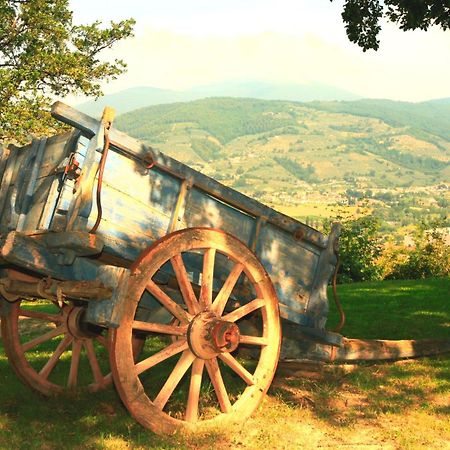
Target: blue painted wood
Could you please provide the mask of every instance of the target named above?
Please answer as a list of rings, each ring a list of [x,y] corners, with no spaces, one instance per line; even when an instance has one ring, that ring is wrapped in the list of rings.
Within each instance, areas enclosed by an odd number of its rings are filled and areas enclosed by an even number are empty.
[[[277,292],[280,302],[287,309],[291,309],[293,313],[305,313],[316,273],[321,250],[307,242],[295,240],[292,235],[270,224],[266,224],[262,227],[256,250],[257,255],[269,274]]]
[[[209,227],[221,229],[237,237],[248,246],[251,244],[252,234],[255,227],[255,218],[250,216],[242,211],[232,207],[201,190],[194,187],[190,191],[186,201],[186,205],[182,222],[185,227]]]
[[[204,226],[225,230],[253,248],[273,281],[281,304],[281,314],[284,319],[306,326],[324,328],[328,309],[326,286],[336,262],[333,247],[338,234],[336,230],[328,238],[312,228],[279,213],[233,190],[163,154],[113,129],[111,133],[112,144],[108,155],[102,187],[102,218],[97,233],[104,243],[102,262],[114,257],[123,266],[136,259],[140,252],[169,232],[172,223],[176,223],[178,228]],[[76,206],[79,184],[64,177],[61,171],[68,156],[74,152],[85,173],[94,173],[101,157],[102,137],[94,134],[99,130],[100,122],[79,113],[69,119],[61,117],[79,127],[84,136],[77,132],[49,138],[44,148],[40,145],[13,150],[1,176],[0,203],[4,205],[0,223],[0,231],[20,229],[29,233],[46,232],[59,232],[69,229],[86,233],[96,221],[95,178],[89,202]],[[103,263],[80,258],[67,245],[59,253],[45,246],[44,241],[28,238],[16,233],[9,236],[2,250],[4,259],[26,269],[63,279],[94,279]],[[103,324],[117,324],[120,316],[119,303],[123,300],[118,293],[114,301],[90,310],[90,317]],[[218,290],[233,266],[229,261],[219,262],[216,267]],[[198,281],[202,263],[193,256],[186,264],[193,280]],[[190,186],[178,213],[179,221],[173,222],[174,212],[183,181]],[[143,161],[150,154],[157,165],[147,170]],[[108,269],[104,272],[113,279],[121,276]],[[67,217],[73,218],[68,226]],[[117,310],[110,307],[116,302]]]
[[[153,148],[117,130],[113,126],[110,131],[110,140],[117,150],[134,160],[138,164],[144,166],[149,157],[161,170],[178,178],[189,180],[192,184],[222,201],[255,217],[265,217],[267,221],[291,233],[297,233],[301,231],[304,240],[312,241],[315,245],[325,248],[327,240],[325,236],[316,230],[290,217],[276,211],[241,193],[227,187],[207,176],[189,167]],[[52,116],[79,129],[88,139],[94,136],[99,125],[99,121],[60,102],[56,102],[52,107]]]
[[[123,310],[127,297],[128,280],[131,272],[127,269],[119,267],[105,265],[98,268],[97,279],[102,282],[105,286],[113,289],[113,294],[112,298],[103,300],[97,300],[94,302],[89,302],[86,314],[86,320],[101,326],[116,328],[120,325],[120,321],[123,314]]]
[[[74,144],[77,132],[55,136],[48,139],[34,140],[32,144],[21,148],[13,147],[8,158],[8,163],[3,172],[0,190],[1,217],[0,222],[0,230],[6,231],[13,230],[28,232],[33,232],[37,230],[48,230],[49,219],[54,213],[54,209],[59,193],[58,188],[64,166],[61,166]]]
[[[2,258],[7,262],[16,266],[44,276],[50,276],[53,278],[61,280],[93,280],[97,279],[98,272],[100,265],[94,261],[84,257],[76,257],[71,265],[66,265],[60,264],[57,254],[50,252],[46,246],[41,243],[36,238],[30,237],[18,232],[12,231],[8,235],[2,244],[1,253]]]

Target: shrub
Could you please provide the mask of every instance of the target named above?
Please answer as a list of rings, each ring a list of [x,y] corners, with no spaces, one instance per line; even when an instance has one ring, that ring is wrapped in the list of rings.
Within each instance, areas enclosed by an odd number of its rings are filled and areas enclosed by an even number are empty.
[[[423,223],[419,228],[414,238],[415,246],[411,249],[403,249],[392,252],[391,261],[385,264],[385,278],[390,279],[416,279],[445,277],[450,276],[450,245],[447,244],[445,238],[447,229],[439,227],[439,223],[435,223],[428,231]]]
[[[382,270],[377,261],[382,251],[381,237],[379,233],[380,225],[379,220],[372,216],[365,216],[357,219],[349,219],[341,220],[342,230],[339,242],[340,266],[338,274],[338,282],[343,283],[355,281],[363,281],[376,280],[380,279]],[[329,224],[325,224],[325,228],[329,230]]]

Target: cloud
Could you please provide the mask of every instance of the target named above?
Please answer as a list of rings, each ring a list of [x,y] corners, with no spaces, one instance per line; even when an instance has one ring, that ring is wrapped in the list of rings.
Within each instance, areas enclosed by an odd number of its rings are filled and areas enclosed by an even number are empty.
[[[233,79],[254,79],[293,83],[318,82],[336,86],[367,97],[378,97],[416,101],[436,97],[450,96],[450,67],[443,55],[449,55],[449,39],[443,39],[444,32],[436,30],[427,32],[403,33],[393,26],[386,26],[382,36],[382,48],[377,52],[363,52],[353,44],[331,41],[312,32],[301,35],[272,32],[230,36],[216,35],[188,35],[166,30],[158,30],[151,28],[140,29],[136,37],[120,43],[104,56],[108,58],[116,57],[124,59],[128,65],[128,72],[106,88],[106,93],[134,86],[153,86],[172,89],[181,89]]]

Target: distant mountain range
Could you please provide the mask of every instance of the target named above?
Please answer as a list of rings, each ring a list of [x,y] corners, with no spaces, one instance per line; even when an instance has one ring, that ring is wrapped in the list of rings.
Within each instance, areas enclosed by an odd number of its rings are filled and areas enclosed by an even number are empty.
[[[332,86],[319,83],[297,84],[284,84],[255,81],[230,81],[191,88],[183,91],[166,90],[153,87],[135,87],[104,96],[95,101],[90,101],[77,105],[77,109],[94,116],[100,116],[103,109],[106,105],[114,107],[120,115],[121,114],[144,107],[155,105],[189,101],[211,97],[232,97],[253,98],[265,100],[282,100],[307,102],[314,101],[329,101],[356,100],[362,97],[351,92]]]

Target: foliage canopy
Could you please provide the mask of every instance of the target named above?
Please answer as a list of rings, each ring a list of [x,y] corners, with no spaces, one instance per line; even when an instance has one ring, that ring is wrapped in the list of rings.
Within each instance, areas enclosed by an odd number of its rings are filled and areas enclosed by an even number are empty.
[[[121,60],[106,62],[99,59],[99,53],[103,50],[109,48],[116,42],[132,35],[134,21],[130,19],[111,23],[109,27],[102,27],[99,21],[85,25],[74,24],[68,0],[0,0],[0,141],[14,140],[24,140],[29,133],[40,134],[45,133],[52,124],[50,115],[46,112],[54,96],[64,96],[70,93],[78,93],[90,96],[101,95],[100,81],[115,79],[125,69],[125,63]]]
[[[347,35],[350,41],[356,43],[365,51],[369,49],[379,49],[379,43],[378,35],[381,29],[380,20],[384,18],[399,25],[400,29],[405,31],[418,29],[425,30],[434,25],[438,26],[445,30],[450,28],[450,2],[445,0],[345,0],[342,15],[345,24]]]

